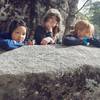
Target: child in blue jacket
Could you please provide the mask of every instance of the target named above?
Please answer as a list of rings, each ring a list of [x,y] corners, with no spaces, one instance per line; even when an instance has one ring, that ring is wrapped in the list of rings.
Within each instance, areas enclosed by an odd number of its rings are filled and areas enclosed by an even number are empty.
[[[73,32],[69,35],[64,36],[62,40],[62,44],[68,46],[82,45],[89,46],[89,45],[92,46],[96,47],[100,47],[100,40],[98,40],[95,38],[94,37],[94,26],[87,21],[83,20],[80,20],[82,21],[78,21],[75,25],[75,28]]]
[[[18,48],[24,45],[24,41],[26,37],[26,33],[27,29],[26,24],[23,20],[15,20],[13,21],[12,21],[9,27],[9,32],[7,33],[0,33],[0,48],[7,50],[10,50]]]

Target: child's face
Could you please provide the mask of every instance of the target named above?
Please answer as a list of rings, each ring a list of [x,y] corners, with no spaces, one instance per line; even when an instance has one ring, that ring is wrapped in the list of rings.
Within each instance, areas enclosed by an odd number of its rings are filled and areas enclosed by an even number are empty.
[[[17,27],[13,32],[12,35],[12,39],[18,42],[23,42],[25,40],[26,34],[26,27],[22,26]]]
[[[91,37],[90,32],[90,30],[86,29],[82,30],[79,30],[78,32],[78,36],[81,38],[85,37],[89,37],[90,38]]]
[[[57,26],[58,23],[55,18],[52,18],[48,19],[48,20],[45,24],[46,27],[49,28],[55,28],[53,27]]]

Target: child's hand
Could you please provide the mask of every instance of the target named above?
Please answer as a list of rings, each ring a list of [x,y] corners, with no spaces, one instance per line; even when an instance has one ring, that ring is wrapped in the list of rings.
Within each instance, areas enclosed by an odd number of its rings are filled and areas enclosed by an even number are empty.
[[[28,40],[27,45],[34,45],[35,43],[34,39],[33,41],[29,41]]]
[[[52,28],[51,24],[48,23],[47,28],[48,33],[49,32],[53,32],[53,28]]]
[[[47,45],[48,43],[48,41],[44,39],[41,41],[41,45]]]
[[[48,32],[53,32],[53,31],[52,27],[48,27]]]
[[[54,40],[50,37],[48,37],[44,38],[41,42],[41,45],[47,45],[49,43],[54,44]]]

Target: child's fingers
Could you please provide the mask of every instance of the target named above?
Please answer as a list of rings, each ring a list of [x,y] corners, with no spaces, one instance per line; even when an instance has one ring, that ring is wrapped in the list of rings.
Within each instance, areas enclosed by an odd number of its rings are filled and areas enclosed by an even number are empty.
[[[31,42],[28,42],[28,45],[33,45],[33,42],[29,41]]]
[[[48,38],[44,38],[41,42],[42,45],[47,45],[49,43],[54,44],[54,40],[50,37],[46,37]]]
[[[35,44],[35,40],[31,41],[29,41],[28,40],[27,45],[34,45]]]
[[[42,40],[41,43],[41,45],[47,45],[49,43],[45,40]]]

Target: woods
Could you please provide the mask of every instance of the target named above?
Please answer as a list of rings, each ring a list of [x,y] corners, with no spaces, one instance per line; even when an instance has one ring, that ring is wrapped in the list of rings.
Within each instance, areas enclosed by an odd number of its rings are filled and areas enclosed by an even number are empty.
[[[84,5],[84,6],[78,14],[77,16],[81,18],[79,19],[85,19],[90,21],[95,27],[95,33],[96,37],[100,39],[100,20],[99,22],[100,18],[100,1],[98,0],[92,1],[94,0],[87,0],[89,1],[85,4],[87,5]]]

